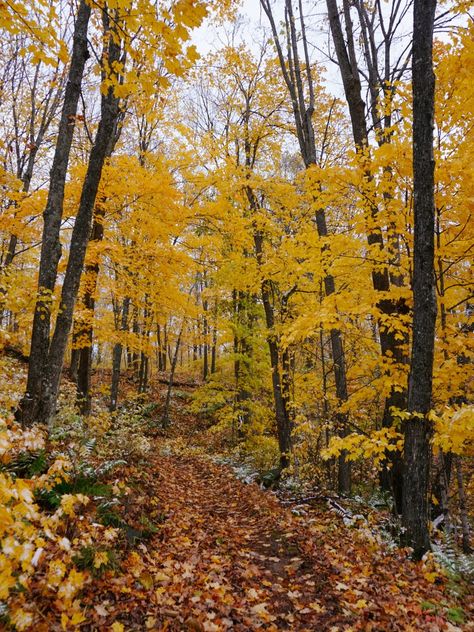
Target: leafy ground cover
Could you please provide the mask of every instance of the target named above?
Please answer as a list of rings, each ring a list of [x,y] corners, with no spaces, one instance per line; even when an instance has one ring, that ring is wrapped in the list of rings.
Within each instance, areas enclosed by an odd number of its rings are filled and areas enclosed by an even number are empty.
[[[205,452],[206,434],[203,422],[189,412],[189,387],[184,386],[174,399],[170,429],[160,429],[157,421],[166,385],[157,385],[146,402],[143,398],[126,401],[114,417],[98,409],[87,422],[76,414],[71,404],[73,389],[65,385],[57,427],[47,438],[41,428],[23,433],[8,412],[14,406],[23,371],[17,361],[2,359],[7,384],[1,399],[5,420],[1,430],[0,598],[2,607],[0,628],[43,632],[78,629],[88,631],[192,630],[197,631],[302,630],[470,630],[473,611],[467,584],[443,571],[430,556],[415,565],[405,551],[386,545],[379,530],[387,515],[375,509],[356,511],[357,503],[314,493],[310,498],[294,498],[294,493],[278,493],[238,479],[233,469]]]

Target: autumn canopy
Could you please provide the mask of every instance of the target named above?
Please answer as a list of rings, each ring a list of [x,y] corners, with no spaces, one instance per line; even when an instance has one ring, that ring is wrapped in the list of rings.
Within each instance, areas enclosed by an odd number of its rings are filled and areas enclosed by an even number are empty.
[[[470,0],[317,0],[170,0],[17,0],[0,3],[0,628],[10,630],[422,630],[462,629],[469,617],[464,581],[474,575],[471,542],[474,439],[472,266],[474,194],[474,3]],[[339,528],[342,545],[337,549],[332,538]]]

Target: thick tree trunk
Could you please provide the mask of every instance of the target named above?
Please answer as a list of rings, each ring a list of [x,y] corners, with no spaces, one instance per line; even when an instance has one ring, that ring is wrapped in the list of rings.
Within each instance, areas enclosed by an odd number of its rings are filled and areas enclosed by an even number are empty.
[[[89,56],[87,41],[87,34],[91,8],[85,0],[81,0],[75,23],[72,54],[61,117],[58,132],[58,136],[50,176],[50,184],[47,203],[43,216],[44,222],[38,281],[38,296],[35,308],[29,360],[28,378],[26,392],[15,415],[25,424],[30,424],[38,418],[45,367],[45,359],[48,355],[50,338],[51,300],[56,281],[58,265],[61,254],[61,248],[59,236],[63,207],[65,184],[76,118],[77,110],[85,64]]]
[[[432,58],[434,21],[436,0],[414,0],[413,55],[412,77],[413,93],[413,147],[414,197],[413,336],[408,395],[408,410],[412,415],[405,425],[405,445],[404,460],[405,472],[403,496],[403,523],[406,530],[406,542],[413,547],[415,557],[420,558],[430,547],[428,524],[429,518],[429,504],[428,500],[430,459],[430,422],[426,418],[431,406],[433,365],[437,308],[434,266],[434,234],[435,222],[433,133],[434,119],[435,81]]]

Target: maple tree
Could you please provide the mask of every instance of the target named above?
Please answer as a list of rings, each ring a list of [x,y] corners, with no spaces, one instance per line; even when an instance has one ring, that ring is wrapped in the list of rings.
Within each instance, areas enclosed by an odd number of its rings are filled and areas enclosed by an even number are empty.
[[[472,188],[474,96],[470,74],[474,53],[472,2],[377,2],[330,0],[321,4],[324,20],[304,0],[262,1],[260,27],[251,43],[236,4],[217,0],[106,0],[68,4],[24,1],[0,3],[0,178],[3,193],[0,209],[0,549],[0,626],[21,630],[80,629],[246,630],[255,629],[462,629],[473,610],[463,581],[472,577],[472,460],[474,435],[472,393]],[[210,20],[219,33],[212,51],[199,55],[199,38],[210,35]]]

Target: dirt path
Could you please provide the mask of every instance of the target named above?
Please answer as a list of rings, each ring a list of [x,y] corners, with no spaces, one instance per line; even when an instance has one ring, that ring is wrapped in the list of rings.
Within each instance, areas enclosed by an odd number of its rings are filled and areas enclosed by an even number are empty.
[[[135,500],[145,522],[157,525],[154,536],[135,547],[122,562],[120,572],[106,574],[89,587],[82,602],[87,604],[88,621],[84,630],[111,630],[114,622],[123,624],[123,630],[218,631],[289,630],[293,631],[384,630],[445,630],[445,620],[421,609],[422,592],[427,586],[433,595],[434,585],[428,585],[419,569],[402,559],[388,556],[376,547],[371,551],[351,541],[351,534],[336,523],[300,520],[279,504],[272,494],[238,481],[230,471],[205,459],[192,456],[161,456],[157,451],[145,469],[142,465],[132,469],[129,485],[142,493]]]
[[[200,459],[171,456],[155,456],[150,464],[145,483],[150,495],[145,508],[149,522],[162,521],[159,531],[152,539],[139,545],[138,552],[132,552],[124,565],[127,573],[107,580],[108,591],[98,611],[123,612],[119,619],[127,630],[202,630],[209,631],[232,630],[238,631],[261,630],[327,630],[338,618],[338,597],[332,592],[327,578],[329,563],[322,554],[316,558],[293,524],[291,514],[281,508],[272,496],[263,492],[256,486],[241,483],[226,469]],[[97,592],[88,597],[92,615],[97,613]]]

